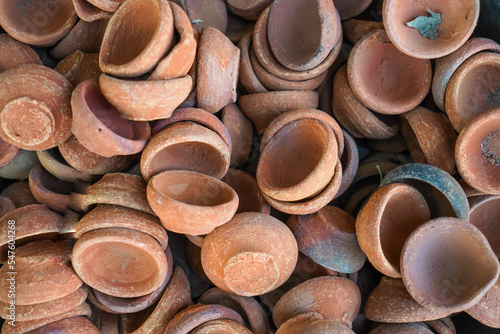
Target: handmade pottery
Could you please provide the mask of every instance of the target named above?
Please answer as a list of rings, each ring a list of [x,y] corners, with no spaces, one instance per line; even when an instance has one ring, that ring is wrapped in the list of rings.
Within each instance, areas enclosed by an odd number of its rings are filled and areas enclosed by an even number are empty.
[[[307,332],[312,333],[325,333],[348,334],[354,334],[355,332],[351,330],[349,326],[337,321],[323,318],[321,314],[314,312],[300,314],[288,320],[279,327],[276,334],[299,334]]]
[[[479,15],[479,0],[463,0],[458,3],[451,3],[446,1],[432,2],[425,1],[411,4],[409,6],[406,2],[399,0],[384,0],[383,5],[382,13],[384,25],[388,35],[394,45],[403,52],[413,57],[429,59],[434,58],[439,58],[447,55],[456,50],[466,42],[471,35],[476,25]],[[437,25],[435,34],[421,34],[418,29],[407,24],[418,17],[431,17],[430,11],[440,15],[439,21],[428,23]],[[426,23],[430,21],[428,18]]]
[[[241,40],[238,45],[240,52],[239,86],[246,92],[250,94],[267,92],[268,90],[260,81],[257,77],[253,69],[250,58],[250,50],[252,43],[252,33],[250,32],[244,36]]]
[[[253,140],[253,133],[252,124],[243,114],[238,106],[234,103],[230,103],[223,108],[221,118],[224,125],[230,134],[232,145],[230,167],[244,166],[249,158]]]
[[[2,167],[10,163],[17,155],[19,151],[19,148],[4,141],[4,140],[0,138],[0,167]]]
[[[106,19],[111,17],[112,13],[103,10],[95,6],[86,0],[73,0],[74,9],[79,18],[84,21],[88,22],[92,22],[101,19]]]
[[[228,0],[227,3],[229,9],[235,14],[248,20],[254,21],[258,18],[260,14],[273,0],[256,0],[246,1],[232,0]]]
[[[0,168],[0,177],[6,179],[21,180],[25,180],[29,175],[30,170],[38,163],[36,153],[35,151],[28,151],[20,149],[14,157],[6,164]]]
[[[67,164],[57,148],[41,151],[37,151],[37,157],[44,169],[48,171],[52,175],[60,180],[70,182],[74,182],[78,179],[90,182],[94,178],[89,173],[81,172]]]
[[[87,0],[89,3],[102,10],[110,12],[115,12],[119,7],[125,0]]]
[[[73,188],[73,184],[59,179],[55,177],[47,171],[39,164],[32,168],[29,177],[30,190],[39,203],[47,205],[51,209],[62,214],[68,210],[68,203],[70,199],[69,195]]]
[[[205,27],[212,27],[220,31],[224,34],[226,33],[227,25],[227,11],[225,3],[223,0],[174,0],[174,2],[181,6],[188,15],[192,24],[194,29],[196,29],[200,34]]]
[[[499,274],[499,263],[486,238],[476,227],[466,221],[451,217],[435,218],[420,226],[409,236],[404,245],[401,256],[401,273],[405,287],[415,300],[425,307],[452,313],[465,310],[476,304],[497,281]],[[457,244],[462,246],[457,248]]]
[[[335,0],[334,3],[335,7],[338,11],[341,19],[344,20],[354,17],[362,13],[372,2],[372,0],[359,0],[353,1],[339,0]]]
[[[500,302],[499,304],[500,296],[500,278],[491,289],[490,288],[486,294],[477,304],[470,308],[464,311],[474,318],[480,322],[490,327],[496,328],[500,328]]]
[[[495,254],[500,258],[500,237],[497,231],[500,221],[499,219],[500,215],[500,196],[496,195],[492,196],[483,195],[485,196],[479,196],[469,197],[468,199],[470,206],[470,217],[469,222],[478,228],[486,237]]]
[[[0,194],[0,217],[1,217],[10,212],[14,210],[15,210],[15,206],[13,202],[8,197],[2,196]]]
[[[227,319],[218,319],[214,320],[211,320],[204,323],[194,329],[189,333],[196,334],[205,334],[212,333],[217,332],[215,333],[242,334],[249,334],[253,333],[249,329],[235,321]]]
[[[457,332],[455,327],[454,324],[449,317],[445,317],[438,320],[426,321],[425,324],[432,329],[435,333],[440,334],[456,334]]]
[[[233,188],[238,195],[239,199],[239,205],[236,213],[249,212],[259,212],[267,214],[270,214],[270,205],[265,201],[261,191],[255,178],[251,175],[241,170],[230,168],[226,174],[221,180],[226,183],[232,188]]]
[[[356,19],[351,19],[342,21],[342,27],[345,38],[349,42],[354,46],[360,38],[371,32],[375,30],[384,29],[383,23],[381,22],[360,20]]]
[[[500,108],[496,108],[480,113],[469,121],[459,135],[456,143],[455,156],[458,171],[466,182],[471,186],[486,194],[491,194],[500,195]]]
[[[252,296],[261,295],[275,289],[284,283],[290,277],[297,260],[297,244],[292,234],[285,225],[275,218],[265,214],[253,212],[236,214],[231,221],[215,230],[206,236],[202,246],[201,257],[203,268],[207,276],[216,286],[225,291],[242,296]],[[273,243],[272,249],[266,246]]]
[[[98,61],[99,53],[85,53],[79,50],[77,50],[60,61],[54,69],[65,76],[74,87],[78,86],[82,82],[91,79],[97,78],[102,73],[99,67]]]
[[[97,328],[91,321],[86,318],[82,316],[78,316],[74,317],[71,317],[53,322],[29,332],[35,334],[54,333],[59,331],[64,332],[78,334],[98,334],[102,332]]]
[[[395,333],[402,334],[430,334],[434,333],[429,327],[422,323],[406,323],[404,324],[382,324],[378,326],[374,329],[369,332],[369,334],[391,334]]]
[[[16,40],[9,35],[4,33],[0,34],[0,73],[14,67],[24,64],[35,64],[42,65],[40,58],[36,52],[32,48],[25,44]]]
[[[358,149],[356,143],[354,139],[350,134],[343,130],[342,130],[344,138],[345,148],[344,152],[340,158],[340,162],[342,166],[342,176],[341,183],[337,192],[334,198],[337,198],[343,194],[350,186],[354,180],[356,174],[359,167],[359,156]]]
[[[24,181],[19,181],[11,184],[1,191],[0,195],[9,198],[13,203],[16,208],[20,208],[29,205],[34,204],[38,204],[37,200],[34,197],[31,192],[28,182]]]

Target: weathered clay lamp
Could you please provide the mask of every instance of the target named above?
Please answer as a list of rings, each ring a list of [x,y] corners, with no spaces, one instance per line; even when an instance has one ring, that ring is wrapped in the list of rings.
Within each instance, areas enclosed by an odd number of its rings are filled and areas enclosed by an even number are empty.
[[[229,9],[235,14],[248,20],[256,21],[260,14],[273,0],[252,0],[248,1],[232,0],[228,0],[227,3]]]
[[[16,208],[20,208],[29,205],[34,204],[38,204],[37,200],[34,197],[31,192],[28,182],[24,181],[19,181],[11,184],[1,191],[0,195],[9,198],[13,203]]]
[[[273,310],[273,318],[275,325],[279,328],[287,321],[303,313],[316,312],[326,319],[335,320],[349,327],[357,315],[361,304],[361,296],[358,288],[354,282],[349,279],[341,277],[325,276],[310,279],[290,290],[281,297],[276,304]]]
[[[347,66],[347,73],[350,86],[356,96],[361,102],[374,111],[385,114],[401,114],[414,108],[422,102],[429,91],[431,86],[432,76],[431,64],[429,60],[418,59],[404,54],[391,43],[385,31],[381,30],[375,30],[362,37],[355,45],[350,54]]]
[[[339,13],[341,19],[344,20],[354,17],[360,14],[367,9],[372,2],[372,0],[357,0],[353,1],[345,0],[333,0],[334,4]]]
[[[30,170],[38,163],[36,153],[35,151],[30,151],[19,149],[13,158],[7,163],[0,168],[0,177],[6,179],[21,180],[25,180],[29,175]],[[12,154],[14,150],[9,153]]]
[[[499,263],[486,238],[476,227],[466,221],[451,217],[435,218],[420,226],[409,236],[404,245],[401,257],[401,272],[404,284],[408,291],[414,299],[425,307],[448,312],[459,312],[469,308],[477,303],[495,283],[499,276]],[[462,245],[457,249],[456,244]]]
[[[348,334],[354,334],[355,332],[348,326],[336,320],[325,319],[321,314],[314,312],[300,314],[288,320],[279,327],[276,334],[298,334],[307,332],[310,333],[325,333]]]
[[[239,81],[239,88],[244,92],[250,94],[267,92],[268,90],[260,81],[257,77],[253,69],[250,58],[250,50],[252,43],[252,32],[249,32],[244,36],[238,44],[238,48],[240,49],[240,65],[238,83]]]
[[[236,213],[249,212],[259,212],[267,214],[270,214],[270,205],[265,200],[255,178],[251,175],[241,170],[230,168],[226,174],[221,180],[229,185],[238,194],[239,200],[239,205]]]
[[[321,265],[332,270],[343,273],[353,273],[359,271],[365,262],[366,256],[361,249],[358,243],[355,232],[355,219],[346,212],[338,208],[331,206],[326,206],[314,214],[301,216],[292,216],[287,220],[287,225],[291,230],[297,241],[299,251]]]
[[[371,264],[379,271],[388,276],[397,278],[401,277],[400,270],[400,256],[405,241],[413,230],[430,219],[430,213],[425,198],[414,188],[408,185],[400,183],[394,183],[381,188],[374,193],[358,214],[356,221],[356,234],[361,248],[366,254]]]
[[[496,108],[480,113],[469,121],[459,135],[456,145],[455,155],[457,166],[459,172],[467,183],[474,188],[486,194],[491,194],[500,195],[500,108]]]
[[[500,223],[498,219],[500,215],[500,196],[496,195],[489,196],[486,195],[482,196],[467,197],[470,205],[470,217],[469,222],[478,228],[485,236],[489,242],[495,254],[500,258],[500,235],[496,232]]]
[[[33,334],[53,333],[58,332],[80,334],[97,334],[101,333],[95,325],[90,321],[86,318],[82,316],[75,316],[53,322],[31,331],[29,332]]]
[[[86,0],[73,0],[74,9],[79,18],[84,21],[88,22],[92,22],[101,19],[111,18],[112,13],[103,10],[95,6]]]
[[[407,323],[403,324],[382,324],[378,326],[369,332],[369,334],[391,334],[395,333],[402,334],[433,334],[434,332],[427,326],[423,323]]]
[[[196,334],[221,333],[245,334],[249,334],[254,333],[246,327],[233,320],[225,319],[218,319],[214,320],[211,320],[200,325],[189,333]]]
[[[483,52],[472,56],[462,63],[454,73],[446,89],[445,110],[456,131],[461,132],[465,126],[473,117],[486,110],[500,107],[500,54],[492,52]]]
[[[479,0],[470,0],[464,1],[458,6],[454,3],[443,1],[437,1],[432,3],[424,2],[417,2],[409,4],[401,0],[384,0],[382,12],[384,25],[390,39],[401,51],[413,57],[430,59],[443,57],[458,49],[469,39],[476,25],[479,15]]]
[[[52,148],[69,138],[71,125],[71,108],[69,102],[72,86],[62,75],[47,67],[33,64],[25,64],[3,72],[0,81],[0,119],[1,123],[0,134],[3,140],[10,144],[26,150],[40,150]]]
[[[32,48],[25,44],[16,40],[9,35],[4,33],[0,34],[0,73],[14,67],[24,64],[35,64],[42,65],[40,58],[36,52]]]
[[[490,288],[486,294],[477,304],[470,308],[464,311],[474,318],[480,322],[490,327],[496,328],[500,328],[500,302],[499,304],[500,296],[500,278],[491,289]]]
[[[342,177],[340,186],[335,196],[336,199],[343,194],[350,186],[353,182],[359,167],[359,155],[357,146],[356,142],[352,136],[346,131],[342,130],[344,138],[345,149],[340,158],[340,162],[342,166]]]
[[[2,27],[9,35],[23,43],[40,46],[46,46],[54,44],[68,33],[76,21],[77,17],[71,0],[57,1],[59,0],[51,0],[42,2],[30,0],[31,1],[5,1],[0,4],[0,23]]]
[[[238,207],[238,196],[232,188],[223,182],[211,176],[191,171],[171,170],[157,174],[150,179],[147,188],[147,197],[152,209],[160,219],[163,225],[170,231],[195,235],[201,235],[209,233],[216,227],[226,223],[232,218]]]
[[[354,19],[347,20],[343,20],[342,23],[343,34],[346,40],[354,46],[360,38],[373,31],[376,30],[384,29],[383,23],[376,21],[369,21]]]
[[[60,61],[54,69],[65,76],[74,87],[78,86],[82,82],[91,79],[97,78],[102,73],[99,67],[98,61],[99,53],[85,53],[79,50],[77,50]]]
[[[194,29],[201,33],[205,27],[212,27],[220,31],[225,35],[228,23],[226,3],[222,0],[173,0],[182,7],[189,17]]]
[[[51,174],[39,164],[37,166],[33,167],[30,173],[29,178],[30,189],[37,201],[48,206],[51,209],[62,214],[68,210],[68,203],[70,199],[70,194],[73,189],[73,184],[59,179]]]
[[[79,179],[80,180],[91,182],[93,180],[93,176],[88,173],[82,172],[70,166],[64,159],[57,148],[41,151],[37,151],[37,157],[41,165],[52,175],[60,180],[70,182],[74,182]]]
[[[235,103],[231,103],[222,108],[221,119],[224,125],[230,134],[232,145],[230,167],[244,166],[249,158],[253,140],[253,132],[252,123],[248,120]]]
[[[297,244],[293,235],[287,227],[277,219],[265,214],[253,212],[237,214],[227,223],[207,235],[203,243],[201,253],[201,259],[204,271],[208,277],[216,286],[225,291],[242,296],[252,296],[261,295],[275,289],[281,285],[290,277],[297,260]],[[269,248],[270,243],[273,247]]]

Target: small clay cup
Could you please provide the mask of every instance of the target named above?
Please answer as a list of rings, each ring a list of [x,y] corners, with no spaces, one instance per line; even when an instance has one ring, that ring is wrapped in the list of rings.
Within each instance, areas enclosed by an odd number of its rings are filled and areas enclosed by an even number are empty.
[[[486,294],[477,304],[470,308],[464,311],[475,319],[485,325],[491,327],[496,328],[500,328],[500,302],[499,304],[500,296],[500,278],[491,289],[490,288]]]
[[[469,222],[478,228],[486,237],[496,255],[500,258],[500,236],[497,231],[500,221],[497,217],[500,217],[500,196],[496,195],[490,196],[484,195],[486,196],[476,196],[468,198],[470,206],[470,217]]]
[[[66,77],[71,84],[75,87],[79,85],[82,82],[91,79],[97,78],[102,73],[99,67],[98,61],[99,53],[85,53],[79,50],[77,50],[69,55],[59,62],[55,69],[57,71]]]
[[[226,174],[221,180],[233,188],[238,195],[239,199],[239,205],[236,213],[249,212],[259,212],[267,214],[270,214],[270,205],[266,202],[255,178],[251,175],[241,170],[230,168]]]
[[[468,40],[472,33],[476,25],[479,15],[479,0],[463,0],[458,3],[453,3],[445,1],[429,1],[417,2],[409,4],[401,0],[384,0],[383,5],[382,13],[384,25],[388,35],[392,42],[403,52],[410,56],[418,58],[433,59],[445,56],[456,50]],[[441,22],[438,27],[437,37],[431,38],[422,36],[419,31],[415,28],[409,26],[406,24],[420,16],[429,17],[428,10],[441,15]]]
[[[57,148],[41,151],[37,151],[37,157],[40,163],[44,168],[46,170],[55,177],[60,180],[68,182],[74,182],[79,179],[85,181],[90,182],[93,180],[93,176],[88,173],[82,172],[70,166],[64,159]]]
[[[487,240],[481,232],[474,226],[466,221],[451,217],[435,218],[420,226],[409,236],[404,245],[401,257],[401,273],[405,286],[414,299],[425,307],[448,312],[459,312],[469,308],[477,303],[496,282],[500,273],[498,260]],[[458,249],[455,245],[461,245]]]
[[[36,52],[32,48],[25,44],[15,39],[8,34],[2,33],[0,36],[0,73],[23,64],[35,64],[42,65],[42,61]]]
[[[360,20],[356,19],[350,19],[348,20],[343,20],[342,25],[343,33],[347,41],[353,45],[355,45],[360,38],[373,31],[376,30],[384,29],[383,23],[381,22]]]
[[[290,276],[297,261],[297,244],[293,235],[287,227],[277,219],[265,214],[253,212],[236,214],[231,221],[208,234],[203,243],[201,253],[201,261],[205,272],[208,277],[216,286],[225,291],[242,296],[256,296],[272,291],[284,283]],[[270,243],[273,247],[269,248]]]
[[[70,194],[73,189],[73,184],[59,179],[55,177],[43,168],[39,163],[38,165],[32,168],[29,177],[29,182],[31,191],[39,203],[47,205],[51,209],[61,214],[62,214],[68,210],[68,204],[70,200]]]
[[[325,333],[348,334],[354,334],[355,332],[348,326],[335,320],[325,319],[321,314],[314,312],[309,312],[307,313],[300,314],[288,320],[279,327],[276,334],[299,334],[307,332],[314,333]]]
[[[209,233],[216,227],[226,223],[232,218],[238,207],[238,196],[234,190],[222,181],[208,175],[190,171],[170,170],[158,174],[152,177],[148,183],[147,190],[147,196],[149,204],[167,230],[175,232],[196,235],[201,235]]]
[[[350,186],[353,182],[359,167],[359,155],[357,145],[353,137],[349,133],[344,130],[342,130],[344,138],[345,148],[344,152],[340,158],[340,162],[342,166],[342,177],[340,186],[335,196],[336,199],[343,194]]]
[[[403,53],[392,44],[384,30],[375,30],[362,37],[356,44],[352,50],[348,60],[347,69],[348,80],[351,88],[358,99],[370,109],[383,114],[400,114],[415,108],[423,101],[430,89],[432,78],[432,70],[430,61],[411,57]]]
[[[91,321],[86,318],[82,316],[76,316],[56,321],[38,328],[29,332],[33,334],[58,333],[56,332],[62,333],[85,334],[100,334],[101,332]]]
[[[469,185],[486,194],[500,195],[500,108],[496,108],[480,113],[469,121],[458,137],[455,150],[455,157],[458,171]]]
[[[231,12],[247,20],[254,21],[258,18],[260,14],[273,0],[252,0],[248,1],[232,0],[228,0],[227,5]]]
[[[230,134],[232,145],[230,167],[244,166],[249,158],[253,140],[253,132],[252,123],[248,120],[235,103],[231,103],[223,107],[221,117],[222,122]]]

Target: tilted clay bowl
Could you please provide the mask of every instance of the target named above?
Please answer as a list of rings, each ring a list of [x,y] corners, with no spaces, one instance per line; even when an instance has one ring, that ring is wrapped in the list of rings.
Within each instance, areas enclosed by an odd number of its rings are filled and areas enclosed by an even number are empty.
[[[384,25],[390,39],[401,51],[413,57],[430,59],[442,57],[456,50],[468,40],[472,33],[476,25],[479,15],[479,0],[462,0],[458,2],[452,3],[445,0],[437,1],[427,1],[416,2],[409,4],[407,2],[399,0],[384,0],[383,5],[382,13]],[[419,31],[415,28],[409,26],[406,24],[420,16],[430,17],[428,10],[441,15],[441,22],[438,27],[437,36],[432,39],[421,35]]]
[[[216,229],[206,236],[202,246],[201,257],[203,268],[207,276],[216,286],[225,291],[242,296],[252,296],[261,295],[275,289],[284,283],[290,276],[295,266],[297,259],[297,244],[293,235],[287,227],[277,219],[265,214],[253,212],[237,214],[226,224]],[[269,248],[270,243],[273,247]]]
[[[6,179],[21,180],[25,180],[29,175],[30,170],[38,163],[35,151],[31,151],[19,149],[15,156],[6,164],[0,168],[0,177]]]
[[[375,30],[362,37],[355,45],[349,57],[347,67],[348,80],[351,88],[359,100],[369,108],[377,112],[385,114],[401,114],[414,108],[422,102],[430,89],[432,78],[432,70],[430,61],[411,57],[403,53],[392,44],[384,30]]]
[[[85,334],[98,334],[102,332],[90,321],[86,318],[82,316],[75,316],[56,321],[38,328],[29,332],[33,334],[55,333],[59,332],[62,333]]]
[[[183,9],[194,22],[193,27],[200,34],[205,27],[213,27],[225,34],[227,29],[228,21],[226,3],[222,0],[176,0],[177,3],[181,5]]]
[[[237,104],[233,103],[230,103],[223,108],[221,114],[221,119],[224,125],[230,134],[232,144],[231,153],[231,158],[230,167],[244,166],[248,161],[253,142],[253,131],[252,124],[241,111]]]
[[[62,181],[55,177],[47,171],[39,164],[32,168],[29,177],[30,188],[37,201],[48,206],[51,209],[62,214],[68,210],[68,203],[70,199],[70,194],[74,187],[72,183]]]
[[[72,86],[61,74],[47,67],[34,64],[25,64],[3,72],[0,81],[0,119],[1,123],[0,132],[2,139],[11,144],[25,150],[42,150],[54,147],[66,140],[71,134],[71,125],[72,119],[70,101]]]
[[[241,170],[230,168],[226,174],[221,180],[226,183],[235,190],[239,198],[239,205],[236,213],[249,212],[261,212],[266,214],[270,214],[270,206],[265,200],[255,178],[251,175]]]
[[[343,194],[350,186],[353,182],[359,167],[359,155],[357,146],[356,142],[352,136],[346,131],[342,130],[344,138],[345,148],[343,153],[340,157],[340,162],[342,166],[342,177],[340,186],[335,196],[336,199]]]
[[[226,223],[232,218],[237,209],[239,200],[235,191],[225,183],[211,176],[191,171],[172,170],[163,172],[152,177],[148,183],[147,190],[147,197],[152,209],[158,216],[163,224],[168,230],[178,233],[201,235],[209,233],[216,227]]]
[[[5,71],[11,68],[16,67],[22,64],[35,64],[42,65],[42,61],[36,52],[29,46],[15,39],[6,33],[2,33],[0,36],[0,73]]]
[[[174,28],[172,11],[167,0],[131,0],[124,3],[115,13],[109,21],[102,42],[99,61],[102,72],[117,76],[132,77],[144,74],[153,69],[159,60],[168,52],[174,40]]]
[[[55,68],[55,70],[65,76],[74,87],[78,86],[82,82],[91,79],[97,78],[102,73],[99,67],[98,61],[99,53],[85,53],[79,50],[77,50],[60,61]]]
[[[32,194],[29,186],[29,182],[25,181],[19,181],[11,184],[1,191],[0,195],[8,198],[12,201],[16,208],[20,208],[28,205],[35,204],[39,204]]]
[[[488,194],[500,195],[500,108],[496,108],[481,113],[470,120],[459,135],[457,141],[455,151],[455,155],[458,171],[469,185],[482,192]]]
[[[486,196],[476,196],[468,198],[470,206],[470,217],[469,222],[478,228],[485,236],[489,242],[495,254],[500,258],[500,236],[497,230],[500,224],[500,196],[496,195],[490,196],[484,195]]]
[[[273,0],[252,0],[248,1],[234,0],[228,0],[227,3],[229,9],[235,14],[247,20],[254,21],[258,18],[260,14]]]
[[[164,251],[155,239],[144,233],[135,230],[124,228],[105,228],[86,232],[75,244],[73,251],[72,263],[75,270],[85,283],[97,290],[112,296],[130,298],[143,296],[154,291],[164,282],[168,269],[168,262]]]
[[[250,58],[250,50],[252,43],[252,32],[250,32],[243,37],[237,46],[240,50],[240,65],[238,83],[241,90],[249,94],[267,92],[268,90],[260,81],[257,77],[253,68]]]
[[[491,289],[490,288],[486,294],[477,304],[470,308],[464,311],[467,313],[478,321],[490,327],[496,328],[500,328],[500,278]]]
[[[430,219],[430,213],[425,198],[414,187],[401,183],[394,183],[378,189],[369,199],[358,214],[356,221],[356,233],[361,248],[366,254],[371,264],[379,271],[385,275],[396,278],[401,277],[400,268],[400,258],[404,243],[408,237],[416,228]]]
[[[89,182],[93,180],[93,176],[88,173],[82,172],[70,166],[64,159],[57,148],[47,150],[37,151],[37,156],[40,163],[48,172],[60,180],[70,182],[74,182],[78,179]]]
[[[254,333],[243,325],[235,321],[227,319],[217,319],[215,320],[211,320],[200,325],[191,331],[190,333],[195,334],[203,334],[216,333],[225,334],[223,333],[230,334],[249,334]]]
[[[369,332],[369,334],[391,334],[395,333],[402,334],[430,334],[434,333],[429,327],[422,323],[407,323],[405,324],[382,324]]]
[[[412,297],[425,307],[450,312],[460,312],[476,304],[495,283],[499,275],[499,262],[487,240],[481,232],[469,222],[450,217],[435,218],[420,226],[409,236],[404,245],[401,257],[401,272],[404,284]]]
[[[276,334],[301,334],[306,332],[311,333],[325,333],[348,334],[354,334],[355,332],[348,326],[335,320],[325,319],[321,314],[314,312],[300,314],[288,320],[279,327]]]

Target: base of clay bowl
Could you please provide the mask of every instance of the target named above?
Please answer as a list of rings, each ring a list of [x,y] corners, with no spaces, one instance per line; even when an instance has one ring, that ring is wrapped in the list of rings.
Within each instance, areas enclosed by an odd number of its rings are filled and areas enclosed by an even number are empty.
[[[97,290],[116,297],[131,298],[143,296],[156,290],[164,281],[169,265],[164,251],[155,239],[144,233],[130,229],[120,228],[106,228],[87,232],[77,241],[73,250],[72,264],[75,270],[85,283]]]
[[[417,228],[406,240],[401,256],[401,271],[404,284],[413,298],[425,307],[450,312],[460,312],[476,304],[496,282],[500,272],[498,260],[487,240],[479,230],[468,222],[456,218],[447,217],[434,219]]]

